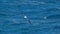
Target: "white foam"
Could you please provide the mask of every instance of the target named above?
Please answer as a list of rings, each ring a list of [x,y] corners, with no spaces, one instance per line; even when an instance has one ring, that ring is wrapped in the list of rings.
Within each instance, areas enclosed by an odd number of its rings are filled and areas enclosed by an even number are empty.
[[[56,7],[56,8],[60,10],[60,7]]]
[[[40,2],[40,4],[47,4],[44,2]]]
[[[60,11],[60,8],[58,8],[59,9]]]
[[[45,19],[47,19],[46,15],[44,18]]]

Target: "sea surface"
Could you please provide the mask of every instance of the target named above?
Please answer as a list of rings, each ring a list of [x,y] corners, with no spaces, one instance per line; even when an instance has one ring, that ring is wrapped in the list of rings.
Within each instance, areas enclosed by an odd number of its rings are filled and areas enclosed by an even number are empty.
[[[60,0],[0,0],[0,34],[60,34]],[[25,18],[23,17],[26,16]],[[31,22],[31,24],[29,23]],[[27,19],[28,19],[28,20],[27,21]],[[30,22],[29,21],[30,19]]]

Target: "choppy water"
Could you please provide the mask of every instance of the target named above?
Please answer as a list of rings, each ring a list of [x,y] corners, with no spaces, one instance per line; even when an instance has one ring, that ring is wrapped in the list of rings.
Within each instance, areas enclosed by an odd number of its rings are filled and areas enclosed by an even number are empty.
[[[60,34],[60,0],[0,0],[0,34]],[[28,21],[24,19],[24,15],[28,16],[29,21],[30,20],[32,24],[31,23],[30,25]]]

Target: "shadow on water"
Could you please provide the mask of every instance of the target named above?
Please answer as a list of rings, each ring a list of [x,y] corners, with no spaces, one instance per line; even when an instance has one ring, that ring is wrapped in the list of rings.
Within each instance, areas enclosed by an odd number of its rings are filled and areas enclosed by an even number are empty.
[[[7,16],[7,14],[0,13],[0,16]]]
[[[27,23],[12,23],[14,24],[10,24],[16,26],[23,25],[27,25]]]
[[[60,19],[60,15],[58,14],[54,15],[51,15],[46,18],[48,19]]]
[[[54,26],[54,29],[59,29],[60,31],[60,26]]]

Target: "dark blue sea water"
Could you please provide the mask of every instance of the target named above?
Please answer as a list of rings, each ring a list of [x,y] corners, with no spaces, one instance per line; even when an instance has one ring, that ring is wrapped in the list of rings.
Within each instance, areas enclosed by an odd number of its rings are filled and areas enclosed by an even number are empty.
[[[0,0],[0,34],[60,34],[60,0]],[[24,17],[24,16],[28,16],[28,18],[31,22],[31,25]]]

